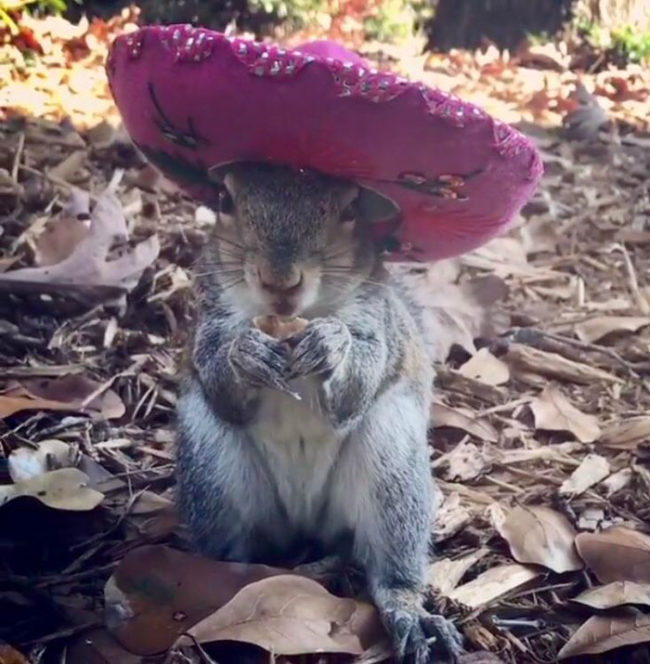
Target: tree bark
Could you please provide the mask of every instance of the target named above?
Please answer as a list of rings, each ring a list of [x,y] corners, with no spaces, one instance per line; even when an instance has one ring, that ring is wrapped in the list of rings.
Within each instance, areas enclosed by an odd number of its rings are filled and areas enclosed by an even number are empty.
[[[451,48],[478,48],[487,39],[502,48],[513,50],[529,35],[555,35],[568,25],[572,19],[579,17],[614,29],[628,25],[641,30],[650,29],[650,0],[438,0],[434,17],[428,29],[429,47],[438,50],[447,50]]]

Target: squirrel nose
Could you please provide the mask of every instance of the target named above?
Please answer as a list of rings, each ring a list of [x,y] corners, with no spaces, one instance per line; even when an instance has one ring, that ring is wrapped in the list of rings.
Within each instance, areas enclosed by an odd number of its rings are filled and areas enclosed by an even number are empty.
[[[260,282],[263,288],[273,293],[285,295],[290,295],[298,291],[302,284],[303,278],[302,272],[293,266],[288,273],[280,275],[271,271],[267,266],[258,267],[258,274]]]

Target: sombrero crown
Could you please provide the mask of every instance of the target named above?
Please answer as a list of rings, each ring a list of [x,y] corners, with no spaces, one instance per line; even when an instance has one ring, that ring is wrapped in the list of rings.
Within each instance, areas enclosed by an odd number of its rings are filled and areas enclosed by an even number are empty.
[[[394,260],[427,260],[444,258],[472,250],[500,232],[532,195],[543,170],[538,153],[522,134],[448,93],[373,69],[357,55],[330,41],[311,42],[293,50],[231,37],[205,29],[174,25],[163,27],[146,27],[115,40],[106,66],[113,95],[132,139],[154,165],[196,199],[214,205],[219,186],[210,178],[211,170],[237,161],[263,161],[314,170],[354,181],[388,204],[380,206],[373,229]]]

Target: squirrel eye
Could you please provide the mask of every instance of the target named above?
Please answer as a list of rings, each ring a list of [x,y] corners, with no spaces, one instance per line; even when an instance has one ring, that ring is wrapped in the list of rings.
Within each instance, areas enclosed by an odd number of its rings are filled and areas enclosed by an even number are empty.
[[[232,198],[228,191],[224,189],[219,194],[219,200],[218,209],[219,213],[226,215],[232,215],[234,212],[234,203]]]

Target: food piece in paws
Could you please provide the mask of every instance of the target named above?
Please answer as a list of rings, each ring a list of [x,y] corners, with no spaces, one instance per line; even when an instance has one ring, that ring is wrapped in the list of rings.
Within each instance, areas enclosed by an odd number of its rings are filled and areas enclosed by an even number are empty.
[[[299,317],[284,319],[274,315],[269,315],[265,316],[258,316],[253,319],[253,325],[266,334],[280,340],[286,339],[302,331],[306,326],[308,322],[306,319]]]

